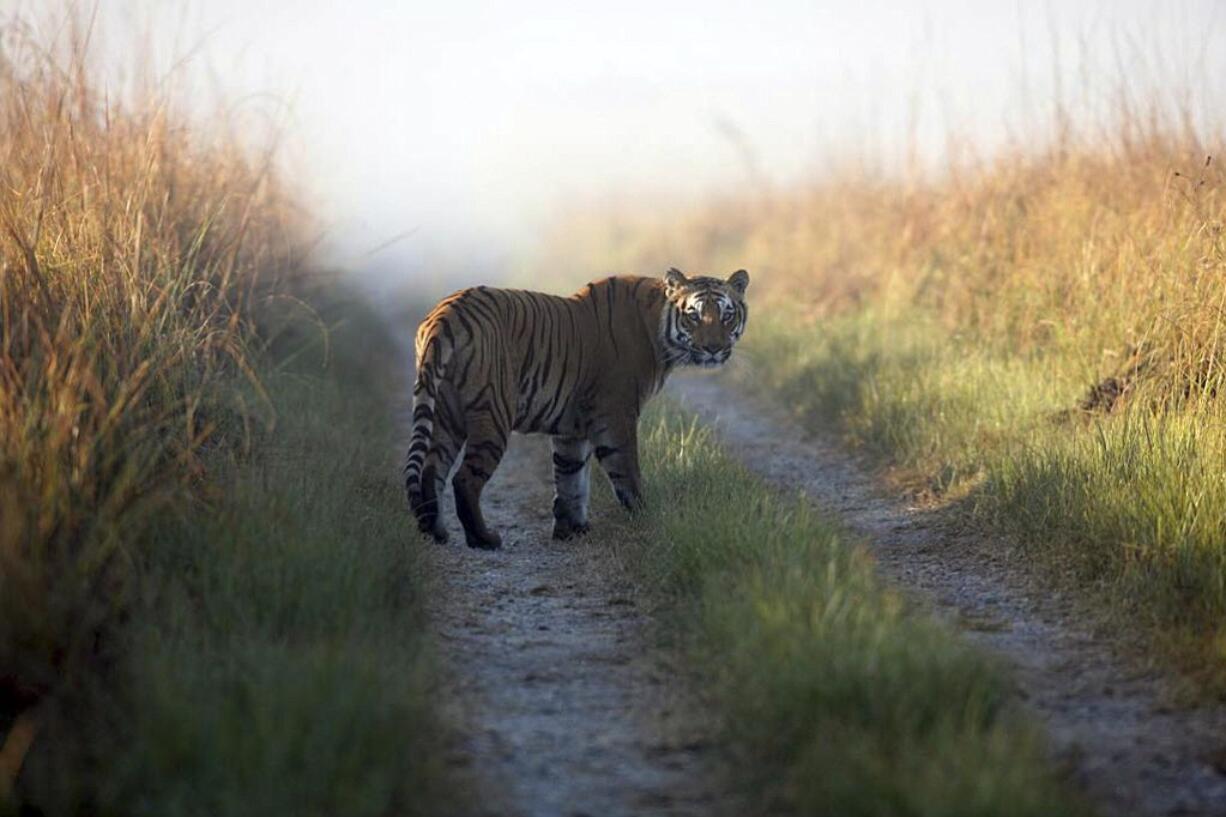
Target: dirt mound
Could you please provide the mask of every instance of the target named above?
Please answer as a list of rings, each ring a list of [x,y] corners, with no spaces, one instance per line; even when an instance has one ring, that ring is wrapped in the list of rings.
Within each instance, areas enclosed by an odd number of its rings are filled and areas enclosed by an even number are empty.
[[[1126,405],[1128,399],[1135,391],[1138,384],[1155,370],[1155,356],[1141,348],[1129,348],[1123,362],[1114,373],[1091,385],[1077,407],[1081,412],[1096,414],[1109,414]]]
[[[1219,355],[1211,354],[1195,361],[1180,361],[1167,347],[1157,348],[1140,346],[1128,348],[1122,362],[1115,372],[1092,384],[1077,405],[1077,410],[1084,414],[1113,414],[1131,403],[1135,397],[1143,393],[1151,411],[1158,413],[1185,405],[1191,401],[1216,398],[1219,384],[1226,375]]]

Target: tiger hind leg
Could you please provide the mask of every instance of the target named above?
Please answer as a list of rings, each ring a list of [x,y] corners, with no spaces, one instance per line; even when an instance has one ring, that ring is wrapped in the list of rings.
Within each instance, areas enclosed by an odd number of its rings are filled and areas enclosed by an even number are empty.
[[[484,487],[496,469],[506,449],[509,431],[503,428],[489,411],[472,414],[466,418],[468,436],[463,460],[452,482],[455,498],[457,515],[464,529],[467,546],[474,548],[492,550],[501,547],[501,537],[487,527],[481,508],[480,499]]]
[[[588,506],[590,491],[590,459],[593,445],[586,439],[555,436],[553,440],[553,459],[555,486],[553,509],[555,521],[552,535],[554,539],[564,540],[583,535],[589,531]]]

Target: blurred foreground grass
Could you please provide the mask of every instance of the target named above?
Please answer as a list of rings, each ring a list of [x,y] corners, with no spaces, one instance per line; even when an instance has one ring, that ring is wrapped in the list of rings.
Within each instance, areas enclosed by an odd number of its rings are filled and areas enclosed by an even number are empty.
[[[392,450],[392,343],[356,303],[347,303],[339,313],[349,319],[330,333],[329,363],[324,367],[322,345],[295,333],[293,365],[259,369],[278,422],[275,431],[259,434],[246,454],[217,449],[204,455],[210,488],[201,499],[161,507],[136,543],[140,553],[122,623],[110,629],[108,666],[57,690],[19,781],[22,800],[48,813],[383,815],[388,813],[431,814],[443,793],[437,761],[438,723],[427,693],[429,659],[423,634],[420,562],[405,521]]]
[[[430,814],[432,721],[425,703],[417,566],[408,547],[390,451],[389,341],[355,304],[334,305],[335,293],[312,273],[310,226],[278,170],[275,144],[260,150],[222,115],[207,125],[190,117],[169,82],[135,83],[140,93],[96,84],[85,19],[70,8],[58,17],[5,16],[0,54],[0,814]],[[354,320],[326,336],[319,325]]]

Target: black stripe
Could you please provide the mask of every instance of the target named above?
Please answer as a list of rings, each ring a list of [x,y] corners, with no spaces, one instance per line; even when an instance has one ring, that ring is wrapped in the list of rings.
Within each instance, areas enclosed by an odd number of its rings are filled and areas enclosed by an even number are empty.
[[[553,462],[556,473],[564,475],[572,475],[582,470],[587,463],[586,459],[580,460],[569,458],[555,452],[553,455]]]
[[[607,289],[607,293],[608,325],[607,329],[609,337],[612,343],[614,354],[618,354],[618,345],[614,330],[614,304],[615,298],[614,287],[615,279],[611,279]]]

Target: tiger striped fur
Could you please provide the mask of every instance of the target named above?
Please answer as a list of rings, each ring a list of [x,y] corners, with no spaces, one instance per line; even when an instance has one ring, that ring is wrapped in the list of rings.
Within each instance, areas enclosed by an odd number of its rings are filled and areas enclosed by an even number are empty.
[[[636,429],[641,409],[677,365],[717,366],[725,362],[746,327],[748,274],[742,269],[726,280],[709,277],[690,278],[673,268],[662,278],[614,277],[595,282],[570,297],[482,286],[458,292],[442,300],[418,327],[412,431],[404,471],[408,501],[422,531],[446,542],[438,499],[462,449],[463,457],[452,481],[457,512],[469,547],[499,548],[501,537],[487,527],[479,504],[482,490],[500,462],[512,431],[550,434],[553,438],[555,538],[564,539],[587,532],[591,458],[594,453],[623,505],[632,510],[642,503]]]

